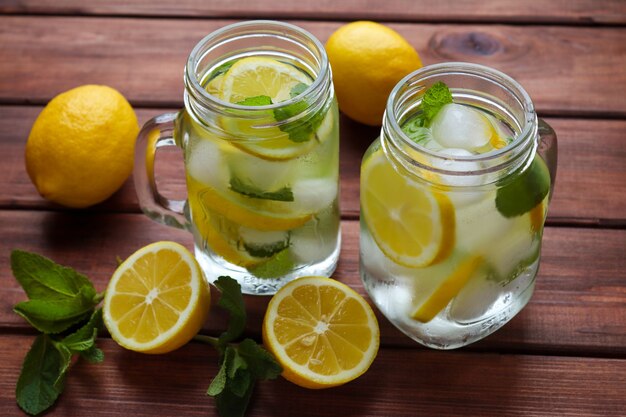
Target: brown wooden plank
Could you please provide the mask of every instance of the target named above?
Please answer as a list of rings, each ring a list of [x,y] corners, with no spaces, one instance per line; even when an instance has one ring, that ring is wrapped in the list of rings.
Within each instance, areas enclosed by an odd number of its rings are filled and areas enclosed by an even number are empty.
[[[97,2],[82,2],[78,0],[68,0],[61,2],[51,2],[44,0],[5,0],[0,7],[0,13],[24,13],[140,16],[172,16],[226,18],[321,19],[405,21],[409,22],[424,21],[467,21],[533,23],[542,22],[580,24],[613,24],[626,22],[626,11],[623,3],[619,0],[581,0],[552,2],[541,0],[529,0],[522,3],[514,0],[495,0],[488,3],[476,0],[466,1],[443,0],[436,2],[421,0],[410,1],[394,0],[383,2],[364,0],[346,0],[338,2],[331,0],[304,0],[296,2],[287,2],[275,0],[214,0],[210,2],[199,0],[184,0],[173,3],[164,0],[154,1],[143,0],[130,2],[117,1]]]
[[[626,356],[626,230],[605,230],[562,228],[548,228],[545,233],[542,263],[535,293],[528,307],[508,325],[492,336],[475,345],[476,349],[503,349],[520,351],[585,352]],[[157,240],[176,240],[191,248],[191,237],[184,232],[159,225],[138,214],[103,214],[95,213],[0,211],[0,229],[4,232],[0,244],[0,306],[0,328],[25,329],[25,322],[11,311],[12,306],[25,298],[11,274],[8,255],[11,249],[18,248],[43,254],[65,265],[72,266],[92,279],[99,290],[104,289],[117,264],[116,256],[124,258],[140,247]],[[342,252],[339,265],[334,277],[348,284],[360,293],[365,294],[358,272],[358,221],[344,221]],[[263,315],[269,298],[247,296],[246,300],[250,316],[248,330],[253,334],[259,334]],[[383,345],[417,345],[393,327],[379,314]],[[225,315],[214,306],[212,316],[204,330],[213,335],[224,327]]]
[[[30,102],[43,103],[59,92],[83,83],[104,83],[118,88],[136,105],[180,106],[182,97],[182,71],[189,51],[204,35],[232,21],[208,20],[46,17],[2,16],[0,20],[0,40],[3,62],[0,66],[0,102]],[[517,79],[527,88],[539,111],[544,113],[607,116],[626,116],[626,71],[626,47],[624,28],[579,28],[560,26],[535,26],[530,30],[525,26],[392,24],[419,51],[425,64],[447,61],[467,61],[485,64],[501,70]],[[342,23],[295,21],[323,41]]]
[[[551,119],[547,120],[556,129],[560,142],[560,153],[555,195],[550,208],[549,221],[558,221],[562,219],[577,220],[583,222],[612,222],[616,224],[626,224],[626,141],[622,140],[626,128],[626,121],[614,120]],[[0,168],[0,207],[11,208],[52,208],[49,204],[39,196],[26,174],[23,158],[24,147],[31,126],[42,107],[18,106],[1,106],[0,111],[0,146],[3,150]],[[341,204],[343,215],[351,217],[359,216],[359,176],[360,160],[369,143],[378,135],[379,130],[356,123],[342,116],[341,121]],[[163,193],[173,198],[182,198],[186,192],[181,168],[182,162],[172,153],[169,158],[158,159],[158,172],[163,180],[158,182]],[[101,211],[139,211],[132,182],[130,180],[116,195],[95,209]],[[139,123],[144,123],[148,118],[166,111],[138,109]]]
[[[543,417],[548,416],[622,416],[626,391],[626,360],[611,359],[508,355],[426,351],[410,349],[381,349],[370,370],[358,379],[344,386],[326,390],[309,390],[298,387],[281,378],[257,384],[247,416],[329,416],[333,415],[390,416],[438,415]],[[215,402],[204,393],[216,371],[217,356],[211,348],[197,343],[192,343],[171,354],[152,356],[125,351],[108,338],[99,342],[105,352],[105,363],[94,365],[81,361],[74,365],[66,381],[66,389],[49,416],[108,416],[119,415],[148,416],[216,416]],[[33,337],[10,335],[0,335],[0,415],[21,415],[14,399],[14,389],[22,359]]]

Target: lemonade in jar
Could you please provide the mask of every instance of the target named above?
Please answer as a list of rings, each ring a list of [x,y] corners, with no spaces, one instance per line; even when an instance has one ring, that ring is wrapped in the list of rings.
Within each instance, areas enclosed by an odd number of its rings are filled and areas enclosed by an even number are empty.
[[[338,113],[327,57],[320,42],[303,29],[282,22],[252,21],[228,26],[206,37],[192,51],[185,70],[185,108],[170,121],[175,144],[183,149],[188,199],[184,204],[184,215],[160,211],[152,218],[189,229],[194,235],[196,257],[210,281],[226,274],[238,280],[244,292],[252,294],[272,294],[285,283],[299,276],[332,274],[338,260],[340,235],[338,189],[339,142]]]
[[[422,68],[401,80],[389,97],[380,138],[371,145],[364,156],[361,169],[361,212],[360,265],[361,277],[370,296],[389,320],[411,338],[426,346],[442,349],[456,348],[479,340],[501,327],[525,306],[532,294],[539,264],[543,227],[554,182],[556,166],[556,136],[549,126],[537,118],[532,102],[521,86],[505,74],[480,65],[461,63],[445,63]]]

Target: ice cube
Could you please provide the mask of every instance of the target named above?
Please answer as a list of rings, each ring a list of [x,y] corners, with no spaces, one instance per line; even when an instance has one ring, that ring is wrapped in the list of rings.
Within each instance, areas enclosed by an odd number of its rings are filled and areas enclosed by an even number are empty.
[[[218,145],[210,140],[203,139],[199,139],[190,143],[190,146],[187,155],[186,167],[189,175],[198,181],[216,188],[225,188],[228,184],[228,169],[224,161],[223,154]]]
[[[295,205],[300,208],[303,212],[316,213],[328,207],[334,201],[337,196],[337,180],[331,177],[323,178],[305,179],[295,182],[292,187]]]
[[[452,103],[444,106],[437,114],[432,122],[431,128],[435,139],[445,148],[459,148],[467,150],[476,150],[483,147],[489,143],[492,133],[492,126],[486,117],[478,111],[468,106]]]
[[[252,185],[260,190],[267,191],[275,191],[284,187],[288,186],[293,175],[295,167],[295,160],[281,161],[270,161],[259,158],[236,149],[232,152],[228,154],[228,162],[232,175],[238,178],[247,184]]]

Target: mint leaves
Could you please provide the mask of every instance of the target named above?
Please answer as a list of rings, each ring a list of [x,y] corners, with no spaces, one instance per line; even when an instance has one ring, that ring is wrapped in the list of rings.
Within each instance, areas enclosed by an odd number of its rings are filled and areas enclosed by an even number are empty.
[[[290,202],[294,201],[294,197],[291,188],[285,187],[275,191],[265,191],[251,184],[247,184],[237,177],[233,175],[230,180],[230,190],[249,197],[261,199]]]
[[[290,140],[297,143],[309,141],[314,136],[314,132],[317,130],[324,118],[325,113],[320,111],[312,115],[307,115],[298,120],[281,125],[280,129],[284,132],[288,133]],[[304,100],[294,103],[274,110],[275,119],[280,122],[298,115],[306,111],[311,105]],[[290,94],[291,98],[296,97],[304,92],[309,86],[303,83],[298,83],[291,89]]]
[[[295,262],[288,247],[273,255],[266,261],[258,265],[248,268],[248,270],[258,278],[274,278],[279,277],[288,273],[293,269]]]
[[[280,130],[288,134],[291,141],[299,143],[308,141],[315,136],[314,134],[320,125],[324,118],[324,112],[319,112],[313,115],[306,115],[291,122],[287,122],[279,126]],[[310,104],[303,100],[272,110],[276,121],[281,122],[299,115],[309,109]],[[270,97],[263,95],[250,97],[235,104],[249,106],[256,106],[269,105],[273,103]],[[293,98],[303,93],[309,86],[303,83],[299,83],[290,89],[290,97]]]
[[[550,186],[551,182],[549,170],[543,161],[540,156],[535,156],[534,160],[526,170],[508,183],[501,182],[497,191],[495,203],[498,210],[503,216],[509,218],[519,216],[529,211],[542,201],[550,190]]]
[[[272,355],[251,339],[246,338],[238,344],[231,343],[241,336],[245,328],[246,312],[240,285],[230,277],[221,276],[214,283],[221,292],[221,297],[217,305],[229,311],[230,319],[227,330],[217,339],[207,336],[196,335],[196,340],[209,343],[215,347],[220,354],[220,368],[207,390],[207,395],[214,397],[216,401],[218,412],[221,416],[236,417],[243,417],[257,380],[274,379],[283,371]]]
[[[92,362],[102,362],[104,358],[103,352],[95,345],[97,334],[102,325],[101,309],[96,309],[103,296],[97,293],[92,283],[84,276],[69,268],[58,265],[49,259],[33,253],[16,250],[11,253],[11,268],[16,279],[23,288],[30,300],[16,304],[14,311],[23,317],[41,333],[34,341],[24,360],[16,389],[16,398],[19,406],[26,412],[33,415],[39,414],[52,406],[63,390],[65,378],[73,356],[77,354]]]
[[[259,95],[261,96],[249,97],[242,101],[236,103],[236,104],[246,106],[260,106],[271,105],[272,101],[270,97],[263,95]]]
[[[432,121],[441,108],[445,105],[453,102],[452,96],[448,87],[445,83],[438,81],[429,88],[425,93],[420,106],[423,112],[426,127],[432,122]]]
[[[417,109],[422,111],[420,113],[412,117],[402,125],[402,131],[414,142],[422,145],[432,138],[432,133],[428,128],[436,115],[441,109],[445,105],[453,102],[452,95],[447,85],[440,81],[434,84],[426,90],[420,104]]]

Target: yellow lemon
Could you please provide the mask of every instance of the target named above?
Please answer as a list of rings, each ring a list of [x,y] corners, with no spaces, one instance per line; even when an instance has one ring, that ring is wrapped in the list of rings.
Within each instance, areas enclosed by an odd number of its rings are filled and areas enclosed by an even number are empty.
[[[396,263],[409,267],[423,267],[444,260],[450,255],[455,239],[455,218],[454,207],[447,196],[424,185],[419,185],[399,174],[385,157],[382,149],[378,149],[364,162],[361,172],[361,208],[367,228],[382,251]]]
[[[356,121],[369,125],[381,125],[387,99],[392,89],[401,78],[422,66],[419,55],[403,37],[388,27],[371,21],[356,21],[341,27],[331,35],[326,44],[326,49],[333,73],[333,79],[340,110]]]
[[[30,133],[26,147],[25,155],[27,172],[38,191],[44,198],[68,207],[81,208],[96,204],[106,199],[121,187],[132,171],[135,139],[139,129],[136,116],[131,106],[121,94],[113,88],[97,85],[86,85],[72,89],[57,96],[50,101],[37,118]]]
[[[263,340],[265,345],[274,355],[283,368],[283,377],[292,382],[303,387],[316,389],[332,387],[346,383],[363,374],[369,367],[377,354],[379,345],[379,327],[375,316],[369,304],[358,294],[344,284],[326,277],[312,276],[303,277],[291,282],[279,290],[270,301],[263,322]]]
[[[145,353],[165,353],[176,349],[185,344],[195,336],[205,322],[210,306],[210,292],[199,265],[191,253],[180,244],[173,242],[156,242],[140,249],[120,265],[113,275],[107,287],[103,310],[104,322],[112,337],[116,342],[127,349]]]

